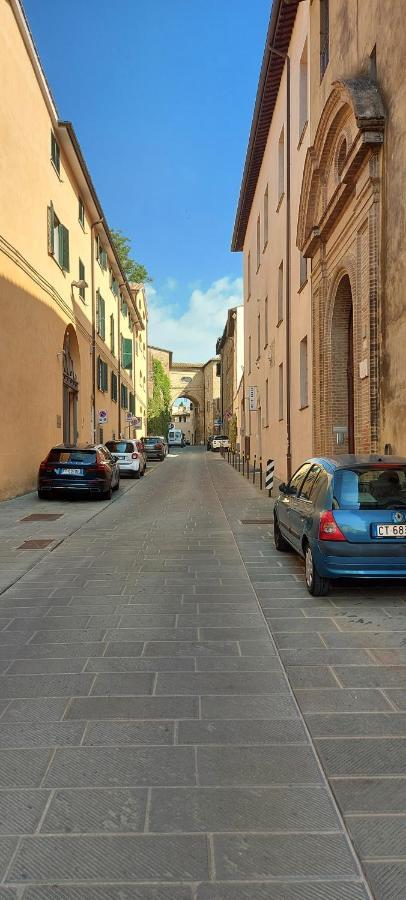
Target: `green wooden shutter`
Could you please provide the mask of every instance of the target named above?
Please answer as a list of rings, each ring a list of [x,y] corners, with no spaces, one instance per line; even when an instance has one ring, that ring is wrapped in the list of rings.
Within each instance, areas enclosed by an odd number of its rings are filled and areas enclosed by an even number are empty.
[[[105,301],[99,293],[99,333],[102,339],[105,340]]]
[[[132,369],[132,339],[124,338],[122,340],[122,367],[128,369]]]
[[[114,355],[115,351],[115,327],[114,316],[112,313],[110,316],[110,349],[113,355]]]
[[[47,225],[48,247],[48,253],[52,255],[54,254],[54,211],[52,203],[47,208]]]
[[[98,289],[96,292],[96,331],[99,335],[100,308],[100,294]]]
[[[59,230],[59,259],[61,267],[66,271],[69,272],[69,232],[67,228],[60,223]]]

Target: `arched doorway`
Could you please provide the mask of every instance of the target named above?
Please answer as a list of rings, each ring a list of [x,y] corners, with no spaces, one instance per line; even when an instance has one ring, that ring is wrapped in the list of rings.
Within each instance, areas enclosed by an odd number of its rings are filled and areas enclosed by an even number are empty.
[[[76,445],[78,438],[78,407],[79,385],[79,351],[77,339],[75,332],[72,326],[68,326],[65,333],[63,349],[63,438],[64,442],[72,445]]]
[[[354,352],[353,329],[353,305],[350,279],[348,275],[344,275],[341,279],[336,290],[331,327],[331,380],[332,400],[333,452],[355,453],[354,422]]]

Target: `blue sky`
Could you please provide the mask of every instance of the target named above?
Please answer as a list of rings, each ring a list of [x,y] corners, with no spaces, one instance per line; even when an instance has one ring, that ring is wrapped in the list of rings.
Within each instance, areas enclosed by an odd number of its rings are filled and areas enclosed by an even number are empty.
[[[204,360],[215,353],[215,339],[222,330],[228,306],[241,301],[241,255],[229,251],[241,177],[271,5],[269,0],[112,0],[25,0],[25,9],[61,118],[72,120],[110,226],[123,230],[132,240],[134,256],[146,265],[154,280],[150,293],[150,342],[172,348],[177,359]]]

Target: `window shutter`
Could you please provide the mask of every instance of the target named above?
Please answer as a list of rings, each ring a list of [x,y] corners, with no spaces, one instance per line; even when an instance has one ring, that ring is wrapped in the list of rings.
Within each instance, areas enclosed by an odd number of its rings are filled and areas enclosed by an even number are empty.
[[[108,367],[107,363],[103,363],[103,371],[104,369],[103,376],[103,390],[106,391],[108,390]]]
[[[98,377],[97,380],[98,384],[98,388],[101,389],[101,361],[99,355],[97,358],[97,373]]]
[[[122,340],[122,367],[128,369],[132,369],[132,339],[124,338]]]
[[[97,289],[96,296],[96,331],[99,335],[99,330],[100,324],[99,326],[100,318],[100,295],[98,290]]]
[[[110,316],[110,348],[112,353],[114,354],[115,352],[115,327],[114,316],[112,313]]]
[[[59,258],[61,267],[66,271],[69,272],[69,232],[67,228],[61,224],[59,227]]]
[[[99,333],[102,339],[105,340],[105,302],[101,295],[99,295]]]
[[[47,221],[48,243],[48,253],[53,256],[54,252],[54,211],[52,203],[47,207]]]

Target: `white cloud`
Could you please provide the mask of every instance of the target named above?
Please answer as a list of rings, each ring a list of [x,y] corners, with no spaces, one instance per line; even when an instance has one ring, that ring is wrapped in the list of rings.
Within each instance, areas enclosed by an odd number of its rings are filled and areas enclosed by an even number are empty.
[[[190,294],[185,311],[181,311],[176,303],[169,303],[151,285],[147,288],[149,311],[149,344],[163,347],[173,351],[175,361],[204,362],[215,354],[216,339],[222,334],[226,320],[227,309],[243,303],[243,278],[232,279],[226,276],[213,282],[206,291],[196,288]]]

